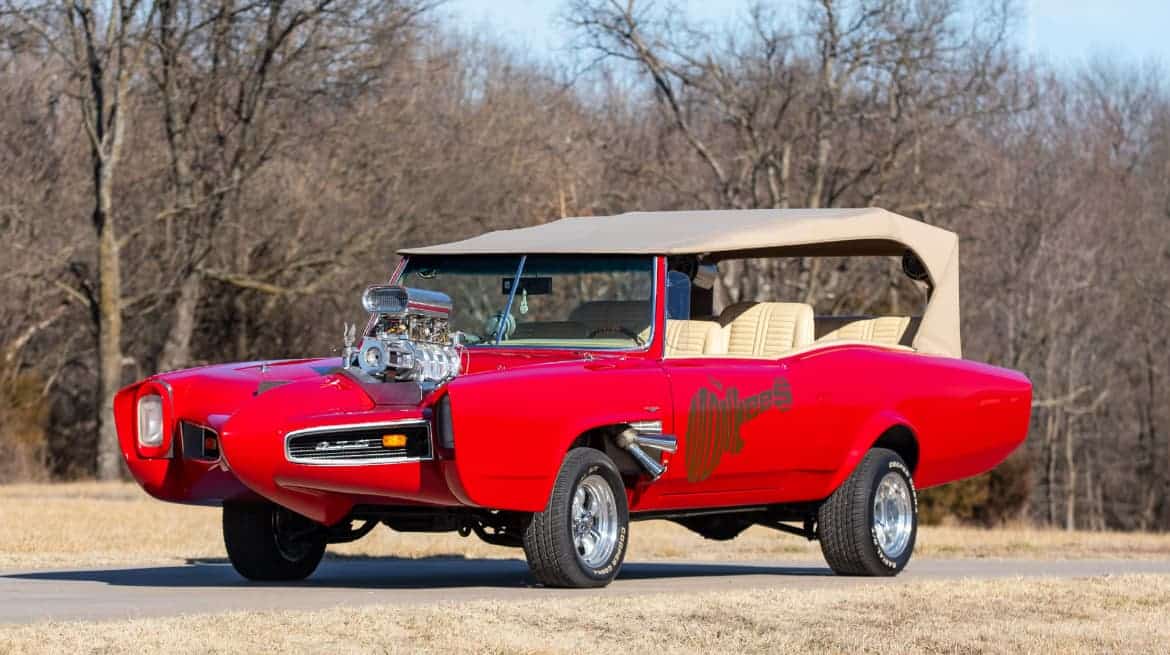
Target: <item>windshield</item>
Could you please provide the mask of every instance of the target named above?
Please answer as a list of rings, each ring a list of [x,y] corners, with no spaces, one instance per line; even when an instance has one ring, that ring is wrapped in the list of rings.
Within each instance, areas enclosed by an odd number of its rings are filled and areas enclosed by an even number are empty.
[[[643,346],[650,341],[653,312],[653,256],[539,255],[529,256],[488,256],[417,256],[409,258],[397,284],[442,292],[452,298],[451,330],[464,332],[466,345],[503,343],[509,346],[558,347],[600,349],[625,349]]]

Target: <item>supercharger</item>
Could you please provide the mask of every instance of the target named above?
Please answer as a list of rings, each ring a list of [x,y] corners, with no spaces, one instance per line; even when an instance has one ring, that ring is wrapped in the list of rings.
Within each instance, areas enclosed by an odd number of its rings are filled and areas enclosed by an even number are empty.
[[[460,372],[461,350],[454,342],[449,326],[452,300],[443,293],[428,290],[387,285],[368,287],[362,297],[362,305],[373,317],[373,325],[356,348],[352,344],[352,335],[347,335],[344,359],[346,368],[357,368],[367,375],[384,381],[413,381],[430,388],[448,381]]]

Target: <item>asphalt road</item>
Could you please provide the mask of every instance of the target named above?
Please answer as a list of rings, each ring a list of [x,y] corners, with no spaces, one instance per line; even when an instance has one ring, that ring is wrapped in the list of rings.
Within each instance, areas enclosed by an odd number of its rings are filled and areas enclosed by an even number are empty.
[[[18,572],[0,572],[0,622],[28,622],[40,620],[108,619],[235,610],[309,609],[370,604],[415,604],[475,600],[534,600],[565,596],[667,593],[765,588],[800,589],[871,584],[901,584],[908,580],[1025,577],[1078,577],[1138,573],[1170,574],[1170,560],[916,560],[896,579],[835,578],[821,562],[630,562],[625,565],[618,580],[606,589],[582,591],[533,588],[523,559],[468,560],[447,558],[437,559],[328,559],[308,581],[294,584],[259,584],[242,581],[225,561],[195,561],[183,566]]]

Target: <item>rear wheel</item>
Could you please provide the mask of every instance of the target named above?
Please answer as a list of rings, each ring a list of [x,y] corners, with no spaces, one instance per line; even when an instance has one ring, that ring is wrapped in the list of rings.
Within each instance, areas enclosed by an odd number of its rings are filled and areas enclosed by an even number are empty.
[[[876,448],[870,451],[851,475],[819,509],[817,531],[824,557],[832,570],[841,575],[874,576],[892,576],[898,574],[909,561],[915,544],[917,525],[917,498],[910,471],[898,454],[888,449]]]
[[[620,570],[627,547],[629,517],[624,485],[614,463],[604,454],[589,447],[571,450],[562,465],[545,511],[534,514],[523,535],[523,546],[531,571],[539,583],[551,587],[600,587],[609,584]]]
[[[302,580],[314,572],[322,558],[326,547],[327,533],[324,527],[305,517],[273,504],[226,504],[223,509],[223,536],[229,558],[235,570],[247,579],[259,581],[285,581]]]

